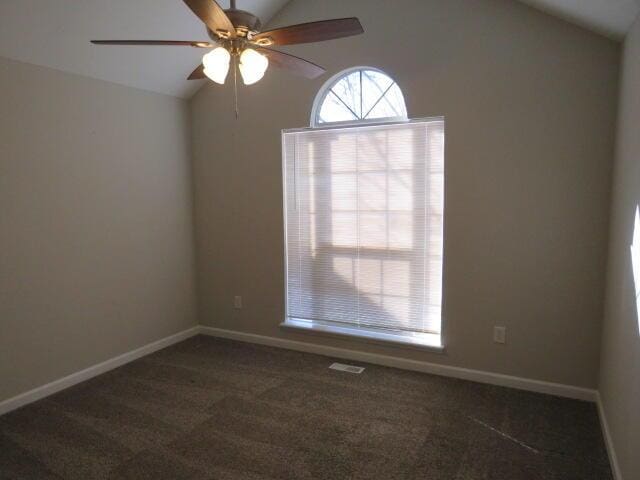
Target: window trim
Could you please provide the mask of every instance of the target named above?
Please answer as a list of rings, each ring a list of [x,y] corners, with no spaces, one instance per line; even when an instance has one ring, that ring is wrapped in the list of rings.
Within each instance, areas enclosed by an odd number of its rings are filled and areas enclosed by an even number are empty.
[[[404,98],[405,93],[395,79],[386,72],[376,67],[364,66],[356,66],[341,71],[334,75],[322,85],[314,100],[311,112],[310,123],[310,128],[317,129],[323,129],[327,126],[332,126],[343,127],[353,125],[366,125],[383,123],[390,124],[403,123],[409,121],[408,111],[407,116],[387,117],[368,119],[351,120],[334,122],[318,122],[319,114],[323,103],[333,87],[344,78],[357,71],[368,70],[380,73],[391,79],[401,90],[406,110],[406,98]]]
[[[287,318],[279,324],[282,329],[298,332],[303,332],[325,336],[352,339],[370,343],[429,351],[436,353],[445,353],[444,343],[442,334],[429,333],[417,334],[412,335],[407,332],[395,331],[391,330],[387,332],[378,329],[362,327],[356,328],[347,326],[327,325],[309,320],[293,318]]]
[[[420,342],[410,338],[406,335],[389,333],[368,328],[356,329],[345,327],[322,325],[312,321],[294,318],[289,316],[288,268],[287,221],[286,196],[286,183],[282,181],[283,206],[282,210],[283,218],[284,290],[284,320],[278,325],[284,330],[294,331],[298,333],[307,333],[330,337],[357,340],[369,343],[405,348],[424,350],[436,353],[445,353],[447,342],[447,325],[445,309],[446,287],[444,280],[445,273],[444,268],[446,253],[444,241],[444,231],[446,227],[446,215],[443,219],[443,234],[442,257],[443,261],[442,282],[442,293],[439,342],[432,340]],[[336,122],[324,124],[319,127],[309,127],[281,129],[281,151],[284,152],[284,138],[286,133],[296,133],[308,131],[347,129],[356,128],[362,126],[378,126],[420,123],[432,121],[442,121],[446,129],[446,120],[444,116],[431,116],[412,119],[408,118],[399,120],[377,119],[383,121],[374,121]],[[286,163],[282,154],[282,175],[281,179],[286,179]],[[443,206],[447,200],[443,198]],[[436,334],[425,334],[430,335],[436,336]]]

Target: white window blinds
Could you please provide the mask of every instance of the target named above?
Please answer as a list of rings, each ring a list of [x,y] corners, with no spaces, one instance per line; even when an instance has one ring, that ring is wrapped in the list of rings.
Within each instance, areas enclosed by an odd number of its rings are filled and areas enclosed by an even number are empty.
[[[444,122],[440,119],[385,125],[291,131],[283,133],[283,155],[287,276],[287,319],[315,321],[319,324],[401,332],[440,333],[441,324],[442,247],[443,240]]]

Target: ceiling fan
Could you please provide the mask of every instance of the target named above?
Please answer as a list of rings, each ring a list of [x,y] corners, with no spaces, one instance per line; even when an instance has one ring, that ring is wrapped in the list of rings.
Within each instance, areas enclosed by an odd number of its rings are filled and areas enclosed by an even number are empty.
[[[356,17],[312,22],[261,32],[261,20],[250,12],[237,9],[235,0],[231,0],[229,9],[223,10],[215,0],[182,0],[206,25],[210,41],[121,40],[92,40],[92,44],[105,45],[187,46],[196,48],[211,49],[204,55],[202,64],[189,75],[188,80],[201,79],[207,77],[220,84],[224,84],[229,71],[231,61],[233,58],[235,76],[237,66],[245,84],[250,85],[257,82],[264,76],[269,64],[310,79],[314,79],[324,73],[325,69],[304,59],[270,48],[274,45],[288,45],[317,42],[357,35],[365,32]]]

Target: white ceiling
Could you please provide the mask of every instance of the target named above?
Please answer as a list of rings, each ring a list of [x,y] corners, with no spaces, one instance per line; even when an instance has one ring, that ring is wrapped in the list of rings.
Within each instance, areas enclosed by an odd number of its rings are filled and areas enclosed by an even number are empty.
[[[623,38],[628,31],[640,11],[640,0],[519,0],[525,3],[612,38],[619,39]]]
[[[90,39],[138,39],[209,40],[204,25],[181,0],[0,0],[0,56],[156,92],[187,98],[202,86],[203,81],[186,81],[187,77],[200,62],[203,54],[202,50],[189,47],[132,47],[96,46],[89,43]],[[289,0],[238,0],[238,7],[253,12],[265,23]],[[228,8],[229,0],[220,0],[222,8]]]
[[[111,47],[90,45],[90,39],[141,39],[208,40],[204,26],[180,0],[0,0],[0,56],[152,91],[188,99],[205,81],[190,82],[185,79],[199,63],[203,54],[202,50],[185,47]],[[627,31],[640,10],[640,0],[519,0],[525,3],[614,38],[622,38]],[[238,0],[238,7],[256,13],[266,24],[289,0]],[[224,9],[229,6],[229,0],[220,0]]]

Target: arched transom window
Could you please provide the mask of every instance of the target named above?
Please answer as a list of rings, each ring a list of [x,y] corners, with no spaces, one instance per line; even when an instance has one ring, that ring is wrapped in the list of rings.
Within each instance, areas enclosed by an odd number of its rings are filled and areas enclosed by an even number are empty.
[[[356,67],[342,72],[330,79],[320,91],[314,104],[311,121],[311,126],[318,126],[330,123],[348,123],[364,121],[407,120],[407,110],[402,92],[394,80],[382,71],[369,67]]]

